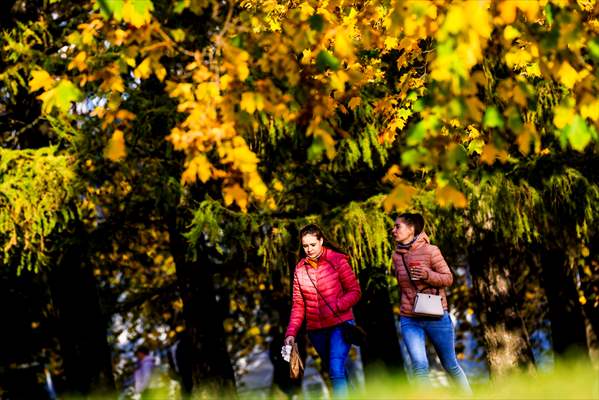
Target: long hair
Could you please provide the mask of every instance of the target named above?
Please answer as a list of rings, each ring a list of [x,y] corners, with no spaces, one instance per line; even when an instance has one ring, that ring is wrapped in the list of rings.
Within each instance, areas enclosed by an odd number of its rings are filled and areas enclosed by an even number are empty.
[[[316,224],[308,224],[301,229],[299,235],[299,249],[298,253],[300,259],[306,257],[306,255],[302,245],[302,238],[306,235],[310,234],[315,235],[317,239],[323,239],[323,246],[330,249],[348,256],[347,252],[337,244],[328,239],[324,234],[322,229]]]

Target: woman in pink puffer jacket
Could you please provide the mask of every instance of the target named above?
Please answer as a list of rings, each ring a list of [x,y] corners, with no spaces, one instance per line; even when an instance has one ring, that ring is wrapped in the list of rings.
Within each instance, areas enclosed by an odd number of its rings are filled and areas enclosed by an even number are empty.
[[[353,323],[354,318],[352,308],[360,300],[361,290],[355,275],[349,264],[347,255],[335,250],[327,243],[321,230],[317,225],[309,224],[300,231],[302,258],[296,266],[294,277],[291,315],[286,334],[285,344],[292,345],[305,318],[309,338],[329,371],[335,397],[347,397],[348,393],[346,373],[344,367],[351,345],[344,340],[341,325],[346,322]]]
[[[431,341],[444,368],[462,390],[466,393],[471,393],[469,382],[456,357],[455,348],[454,328],[449,314],[445,289],[453,283],[453,276],[438,247],[430,244],[428,237],[424,231],[424,219],[421,214],[405,213],[397,216],[392,233],[397,246],[392,258],[401,294],[400,320],[402,339],[406,346],[410,357],[413,376],[418,383],[428,385],[428,361],[425,342],[426,337]],[[412,311],[417,292],[436,294],[440,295],[444,312],[441,317],[432,317],[416,315]]]

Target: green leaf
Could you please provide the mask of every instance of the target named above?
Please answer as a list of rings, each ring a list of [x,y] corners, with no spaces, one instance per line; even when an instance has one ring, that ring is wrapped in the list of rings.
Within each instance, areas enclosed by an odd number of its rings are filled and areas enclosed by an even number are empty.
[[[96,5],[100,10],[103,16],[107,19],[111,17],[118,21],[122,20],[122,11],[124,4],[125,0],[96,0]]]
[[[476,140],[472,140],[468,146],[467,151],[468,149],[468,154],[471,154],[476,153],[480,155],[482,153],[485,143],[483,139],[474,139]]]
[[[62,112],[66,113],[69,109],[72,101],[77,101],[82,97],[82,93],[77,86],[68,80],[62,80],[57,86],[45,92],[38,96],[43,102],[43,110],[45,113],[49,113],[53,107],[57,107]]]
[[[599,38],[595,38],[594,40],[588,42],[588,48],[592,57],[597,61],[599,61]]]
[[[308,149],[308,160],[311,161],[316,161],[321,160],[324,152],[325,152],[326,148],[325,144],[322,139],[321,137],[315,137],[312,144]]]
[[[494,127],[502,128],[504,126],[504,122],[502,117],[496,107],[492,106],[486,109],[485,114],[483,118],[483,125],[485,128]]]
[[[549,3],[547,3],[544,8],[544,12],[548,25],[549,26],[553,25],[553,20],[554,22],[553,15],[553,14],[551,6]]]
[[[325,50],[321,50],[318,54],[316,58],[316,65],[318,69],[323,72],[328,68],[333,70],[337,70],[340,65],[340,61],[334,56],[329,52]]]
[[[591,133],[583,118],[579,115],[577,115],[572,122],[572,123],[565,127],[567,137],[570,144],[572,148],[580,152],[582,152],[591,140]]]
[[[401,154],[401,164],[405,166],[413,166],[417,164],[419,162],[420,158],[420,154],[418,150],[414,149],[411,149],[406,151]]]
[[[518,111],[513,108],[512,107],[511,111],[508,116],[508,120],[507,124],[509,129],[518,133],[523,125],[523,124],[522,120]]]
[[[452,169],[456,167],[467,162],[467,155],[466,150],[463,145],[459,144],[455,146],[451,150],[448,155],[448,159],[449,165]]]
[[[311,29],[316,31],[321,32],[324,26],[324,19],[321,15],[317,14],[312,16],[308,19],[308,21]]]
[[[426,125],[425,121],[420,121],[411,129],[406,142],[409,146],[413,146],[421,143],[424,138],[426,134]]]
[[[184,0],[179,0],[176,4],[173,11],[177,14],[179,14],[183,12],[187,7]]]

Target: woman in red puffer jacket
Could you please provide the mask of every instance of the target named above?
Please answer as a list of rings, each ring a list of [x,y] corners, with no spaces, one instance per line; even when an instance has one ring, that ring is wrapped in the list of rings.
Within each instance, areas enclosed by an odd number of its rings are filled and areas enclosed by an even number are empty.
[[[348,256],[332,248],[326,243],[321,229],[316,224],[309,224],[300,231],[302,258],[296,266],[294,277],[291,315],[286,334],[285,344],[292,345],[305,318],[309,338],[323,361],[323,365],[328,365],[329,372],[335,397],[348,397],[347,380],[344,367],[351,345],[343,338],[341,325],[345,322],[354,323],[352,308],[360,299],[361,291],[355,275],[348,262]]]

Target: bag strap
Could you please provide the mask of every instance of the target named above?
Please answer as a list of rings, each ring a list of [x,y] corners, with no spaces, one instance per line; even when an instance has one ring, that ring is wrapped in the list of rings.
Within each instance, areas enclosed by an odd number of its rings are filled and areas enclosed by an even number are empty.
[[[327,306],[333,313],[338,320],[341,320],[341,318],[329,304],[326,299],[320,292],[316,286],[311,276],[310,275],[308,270],[306,270],[306,273],[311,282],[315,289],[318,295],[320,296]],[[341,321],[341,323],[345,322],[346,321]],[[299,284],[299,279],[298,282]]]
[[[407,266],[404,255],[405,254],[401,253],[400,254],[402,261],[402,263],[408,275],[409,279],[410,282],[416,291],[417,293],[421,293],[421,290],[419,290],[415,284],[412,279],[412,276]],[[439,289],[429,284],[427,284],[427,286],[423,289],[422,290],[426,290],[427,288],[431,288],[435,290],[436,291],[435,295],[439,295]]]

